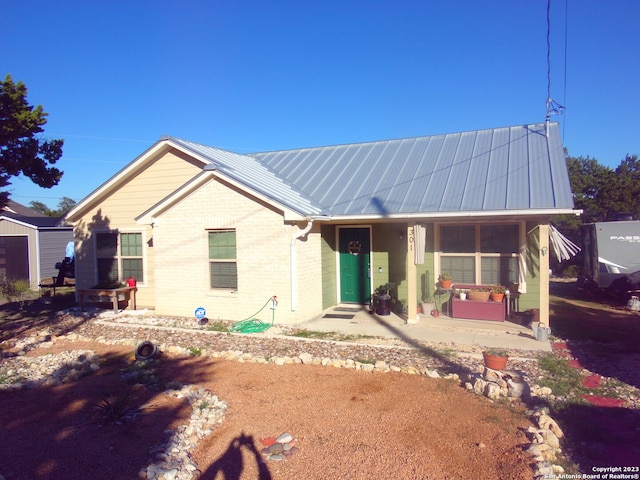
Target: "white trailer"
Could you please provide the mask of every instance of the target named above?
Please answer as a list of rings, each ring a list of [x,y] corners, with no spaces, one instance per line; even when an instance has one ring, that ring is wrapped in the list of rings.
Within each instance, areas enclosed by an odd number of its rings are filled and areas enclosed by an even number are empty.
[[[640,289],[640,221],[613,221],[589,224],[585,224],[582,229],[584,258],[583,262],[584,272],[588,286],[608,290],[616,296],[623,297],[629,292]]]

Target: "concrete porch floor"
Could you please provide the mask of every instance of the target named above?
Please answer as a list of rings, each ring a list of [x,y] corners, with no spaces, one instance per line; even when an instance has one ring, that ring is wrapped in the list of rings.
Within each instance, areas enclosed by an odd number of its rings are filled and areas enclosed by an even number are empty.
[[[299,325],[297,327],[315,331],[336,332],[353,335],[367,335],[399,339],[408,342],[415,341],[472,345],[483,347],[544,351],[551,351],[550,342],[536,340],[532,329],[509,321],[504,322],[456,319],[446,316],[432,317],[420,314],[418,323],[407,323],[405,319],[393,313],[387,316],[383,316],[369,313],[368,307],[356,305],[342,304],[324,311],[321,315]],[[339,318],[351,316],[354,318]],[[415,322],[415,316],[410,321]]]

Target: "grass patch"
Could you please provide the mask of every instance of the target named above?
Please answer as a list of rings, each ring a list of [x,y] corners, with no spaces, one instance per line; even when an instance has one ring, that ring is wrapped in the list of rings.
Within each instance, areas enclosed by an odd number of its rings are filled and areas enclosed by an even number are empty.
[[[374,365],[376,362],[376,360],[361,358],[356,358],[355,361],[361,364],[369,364]]]
[[[201,356],[202,353],[201,348],[197,347],[191,347],[190,349],[189,347],[189,352],[190,356],[196,357]]]
[[[350,342],[365,339],[372,339],[376,338],[376,336],[355,334],[344,334],[333,331],[323,332],[325,331],[301,330],[296,330],[286,334],[289,336],[300,338],[327,340]]]
[[[550,387],[554,395],[565,397],[574,394],[584,393],[585,389],[581,383],[581,376],[578,370],[570,366],[566,359],[559,358],[550,353],[539,358],[539,366],[549,374],[546,377],[540,380],[539,384],[544,387]]]
[[[229,333],[230,329],[228,325],[223,322],[219,321],[209,324],[205,327],[206,330],[224,333]]]
[[[437,351],[443,356],[449,358],[456,357],[457,355],[457,351],[453,349],[449,348],[447,348],[445,349]]]
[[[301,338],[318,339],[336,339],[334,338],[340,334],[334,331],[328,332],[324,332],[308,330],[299,330],[290,334],[290,336]]]

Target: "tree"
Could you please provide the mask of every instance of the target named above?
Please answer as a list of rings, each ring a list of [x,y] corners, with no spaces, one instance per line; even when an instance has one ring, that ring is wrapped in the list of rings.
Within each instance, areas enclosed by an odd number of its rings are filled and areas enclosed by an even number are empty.
[[[58,204],[58,208],[54,210],[49,209],[44,203],[37,201],[30,201],[30,208],[39,213],[52,217],[61,217],[74,207],[76,205],[76,201],[68,197],[62,197]]]
[[[29,205],[30,208],[36,212],[43,215],[52,216],[51,211],[47,205],[41,202],[37,201],[31,201]]]
[[[0,81],[0,189],[11,185],[10,179],[21,174],[28,178],[33,182],[43,188],[50,188],[58,184],[63,174],[58,168],[52,167],[62,155],[63,140],[43,140],[37,136],[44,131],[42,127],[47,123],[47,114],[40,105],[34,107],[28,104],[26,97],[28,88],[21,81],[14,83],[11,75],[7,75],[4,81]],[[9,191],[0,191],[0,208],[5,206],[9,198]]]
[[[621,207],[620,213],[627,213],[632,215],[636,219],[640,218],[640,160],[638,155],[630,155],[628,154],[615,171],[618,183],[616,194],[618,203]]]

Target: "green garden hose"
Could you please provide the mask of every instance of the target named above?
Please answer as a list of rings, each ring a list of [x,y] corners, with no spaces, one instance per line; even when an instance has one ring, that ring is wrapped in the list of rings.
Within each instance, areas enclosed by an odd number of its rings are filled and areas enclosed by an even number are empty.
[[[275,318],[275,311],[277,303],[277,296],[271,296],[260,310],[246,319],[236,322],[229,331],[236,333],[258,333],[266,331],[273,326]],[[265,323],[254,317],[265,309],[271,301],[272,319],[271,324]]]

